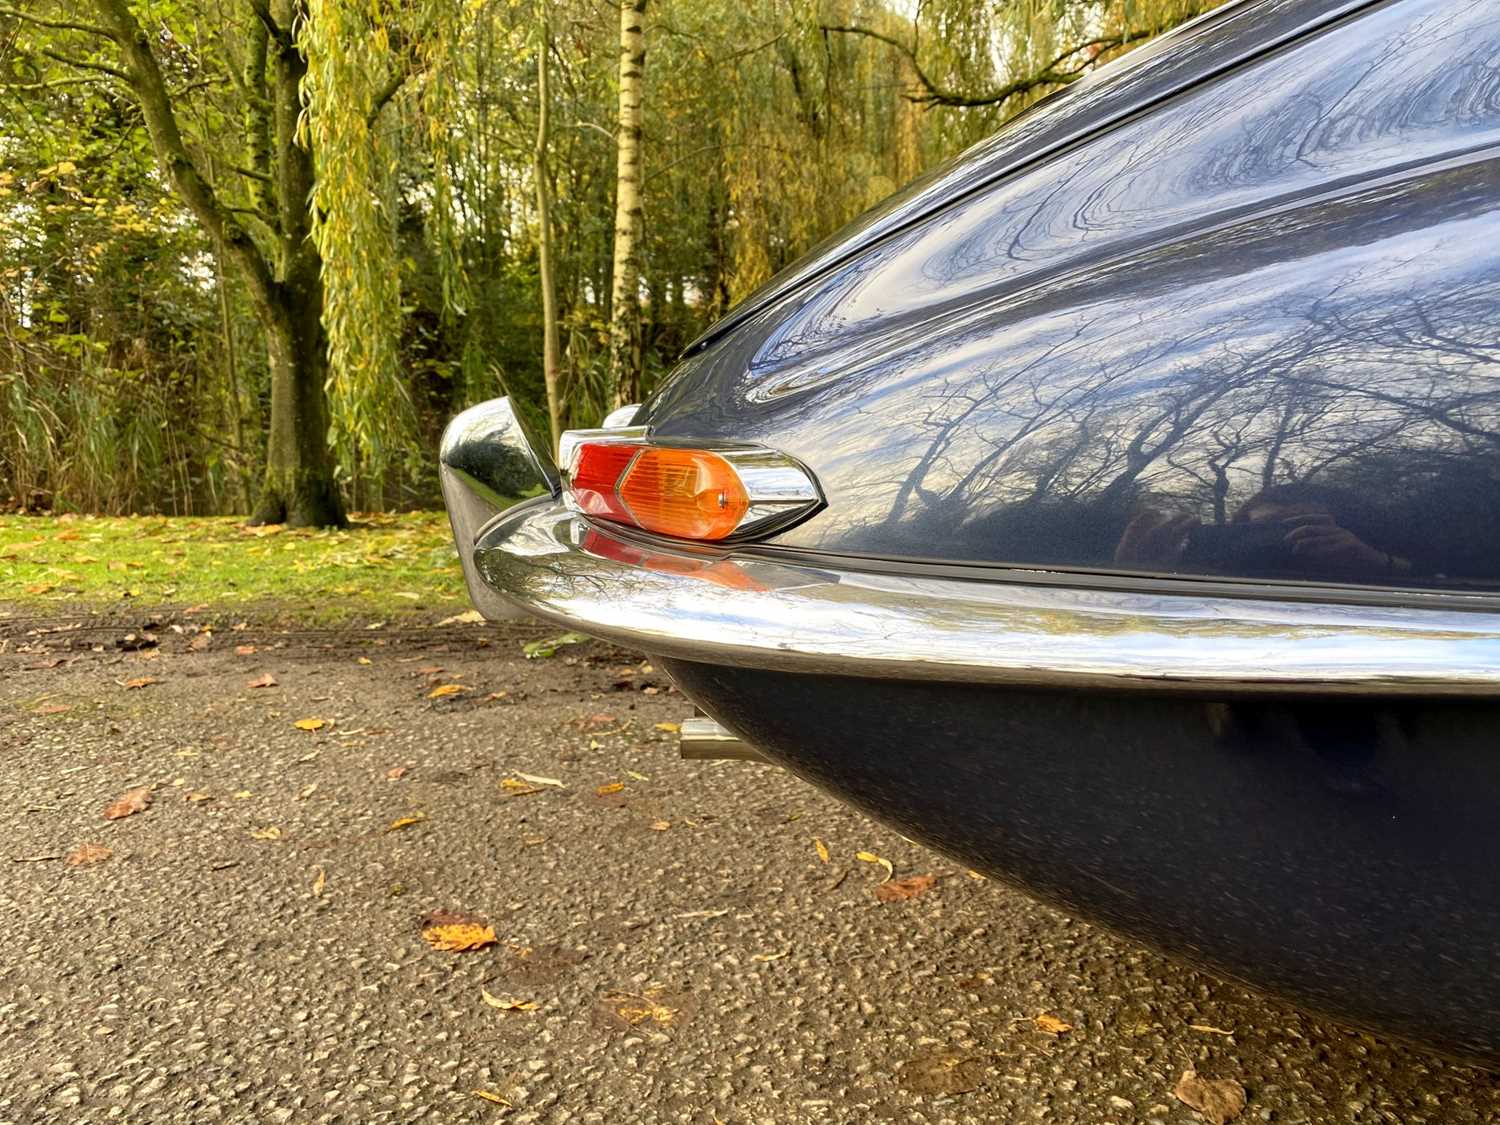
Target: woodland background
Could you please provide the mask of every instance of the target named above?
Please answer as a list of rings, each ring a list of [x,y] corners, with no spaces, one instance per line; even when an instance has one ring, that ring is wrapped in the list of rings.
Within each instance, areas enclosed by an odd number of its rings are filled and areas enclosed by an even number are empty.
[[[503,390],[535,414],[540,431],[595,424],[611,406],[647,395],[689,340],[808,247],[922,172],[992,132],[1028,105],[1213,4],[1183,0],[692,0],[205,0],[0,0],[0,506],[13,511],[248,515],[263,523],[338,525],[346,513],[436,505],[435,445],[446,418]]]

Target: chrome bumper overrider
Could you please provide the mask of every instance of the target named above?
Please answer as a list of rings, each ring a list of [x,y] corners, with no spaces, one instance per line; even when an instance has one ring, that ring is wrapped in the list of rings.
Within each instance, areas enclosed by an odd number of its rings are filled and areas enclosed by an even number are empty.
[[[1254,693],[1309,692],[1492,696],[1500,693],[1500,614],[1460,609],[1390,607],[1108,590],[868,573],[855,568],[784,562],[743,552],[698,553],[644,542],[568,511],[552,492],[498,513],[471,476],[446,464],[451,444],[445,439],[444,487],[472,596],[487,616],[506,615],[505,605],[649,653],[703,662],[829,674],[1124,690],[1145,688]],[[486,432],[519,441],[501,425]]]

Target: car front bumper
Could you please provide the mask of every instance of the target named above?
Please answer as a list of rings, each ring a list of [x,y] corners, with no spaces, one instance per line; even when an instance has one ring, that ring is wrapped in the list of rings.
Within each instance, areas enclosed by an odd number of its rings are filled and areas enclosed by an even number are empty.
[[[649,653],[702,663],[849,676],[1107,690],[1148,689],[1212,693],[1495,696],[1500,693],[1500,614],[1409,594],[1402,605],[1356,604],[1063,585],[1053,576],[1018,574],[1018,581],[997,581],[860,569],[859,560],[790,559],[756,548],[708,549],[651,541],[568,510],[548,459],[537,454],[503,398],[475,408],[456,419],[444,440],[441,476],[471,597],[488,617],[513,616],[516,610]],[[506,509],[483,472],[498,444],[533,462],[546,494]]]

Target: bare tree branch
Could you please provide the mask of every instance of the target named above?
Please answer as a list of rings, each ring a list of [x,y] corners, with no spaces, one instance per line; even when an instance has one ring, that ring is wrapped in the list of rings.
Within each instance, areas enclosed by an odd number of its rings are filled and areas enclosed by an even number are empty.
[[[63,64],[80,69],[94,71],[114,77],[128,83],[130,78],[125,72],[117,68],[100,63],[75,59],[49,49],[42,49],[38,53]]]
[[[77,21],[50,19],[42,17],[8,6],[0,5],[0,16],[7,16],[22,21],[55,30],[73,30],[112,40],[115,36],[107,28]]]

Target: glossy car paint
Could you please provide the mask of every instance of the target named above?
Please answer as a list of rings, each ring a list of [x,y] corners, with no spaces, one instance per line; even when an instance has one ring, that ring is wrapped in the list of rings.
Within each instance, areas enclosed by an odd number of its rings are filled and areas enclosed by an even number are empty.
[[[1139,575],[1186,575],[1409,588],[1500,590],[1500,166],[1500,7],[1485,0],[1399,0],[1365,5],[1246,3],[1196,25],[1176,48],[1052,103],[848,234],[783,279],[688,358],[637,418],[665,438],[752,440],[790,453],[814,469],[829,501],[825,512],[772,540],[774,547],[864,556]]]
[[[854,680],[672,662],[665,665],[678,683],[767,756],[957,860],[1156,947],[1346,1021],[1435,1045],[1494,1064],[1500,1053],[1500,884],[1500,836],[1494,828],[1500,781],[1494,750],[1500,707],[1491,703],[1343,700],[1237,701],[997,689],[970,685]]]

